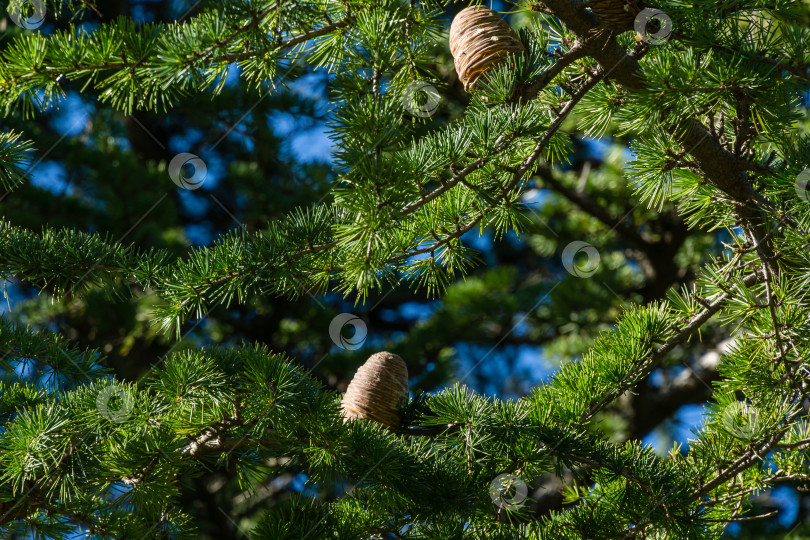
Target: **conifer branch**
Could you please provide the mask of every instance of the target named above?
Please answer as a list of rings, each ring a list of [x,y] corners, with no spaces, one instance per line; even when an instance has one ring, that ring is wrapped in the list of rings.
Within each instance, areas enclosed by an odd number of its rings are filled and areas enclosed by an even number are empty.
[[[606,29],[593,1],[547,0],[540,10],[559,19],[526,29],[526,55],[488,74],[463,114],[422,121],[424,110],[403,111],[412,82],[424,89],[442,28],[437,3],[388,0],[301,3],[285,0],[206,10],[183,24],[147,26],[121,20],[84,32],[23,33],[0,50],[0,107],[25,109],[62,99],[64,78],[80,80],[119,110],[156,109],[213,86],[216,94],[234,62],[250,85],[278,80],[282,66],[326,68],[335,104],[328,119],[336,150],[332,203],[288,212],[259,233],[236,231],[178,257],[163,251],[144,251],[107,237],[48,227],[38,233],[0,222],[0,277],[28,283],[53,296],[138,288],[165,301],[153,311],[160,320],[178,323],[234,302],[246,307],[252,295],[288,295],[335,290],[359,298],[405,275],[432,294],[468,272],[477,257],[460,239],[475,228],[490,225],[496,237],[520,226],[523,187],[546,156],[540,179],[562,196],[543,211],[562,220],[551,226],[558,240],[537,235],[532,257],[542,257],[542,284],[515,288],[517,278],[481,273],[447,299],[487,312],[494,298],[538,318],[528,339],[559,349],[559,328],[576,320],[559,310],[601,308],[585,324],[615,326],[598,335],[580,360],[565,364],[525,400],[488,399],[461,385],[407,403],[399,430],[341,417],[338,396],[299,367],[262,347],[204,348],[169,354],[138,387],[108,377],[97,351],[80,349],[50,334],[0,322],[0,364],[13,383],[0,382],[3,426],[0,450],[0,498],[19,497],[14,505],[0,502],[0,522],[60,536],[76,525],[116,538],[186,534],[191,521],[174,510],[181,479],[216,467],[248,484],[262,486],[283,466],[327,490],[348,479],[355,487],[333,501],[298,496],[257,519],[256,538],[392,535],[450,538],[458,533],[622,538],[720,533],[725,523],[765,518],[768,513],[742,518],[748,496],[778,483],[805,481],[806,419],[807,297],[807,208],[797,173],[810,162],[804,139],[796,135],[797,96],[806,91],[807,71],[799,52],[808,35],[783,3],[768,2],[767,24],[743,34],[735,17],[763,6],[748,0],[721,7],[712,21],[683,17],[693,41],[679,34],[671,46],[658,48]],[[705,348],[694,337],[725,338],[730,330],[735,340],[712,365],[712,401],[687,455],[674,450],[666,460],[636,440],[614,445],[594,420],[658,368],[665,378]],[[583,300],[599,283],[569,279],[551,255],[557,243],[587,235],[591,217],[614,228],[606,288],[623,295],[635,287],[636,268],[616,270],[633,244],[654,251],[675,209],[681,216],[673,243],[684,276],[694,275],[704,248],[724,254],[700,272],[692,291],[658,292],[614,321],[616,303]],[[608,197],[610,209],[598,204],[548,171],[573,154],[562,124],[575,118],[586,135],[628,134],[636,158],[627,181],[611,158],[588,180],[600,190],[635,187],[643,205],[635,216],[660,216],[643,230],[616,224],[615,214],[632,213],[629,202]],[[504,472],[529,480],[560,472],[566,466],[577,479],[576,503],[537,521],[492,505],[486,485]],[[421,386],[441,377],[426,370],[469,319],[449,316],[430,330],[398,342]],[[28,152],[14,135],[0,136],[0,180],[17,182]],[[104,414],[112,385],[135,397],[122,415]],[[561,306],[548,307],[534,299],[559,274]],[[44,372],[71,383],[58,391],[36,386]],[[740,429],[736,422],[749,405],[762,415]],[[584,331],[565,347],[584,350],[593,333]],[[355,357],[347,352],[328,369],[352,367]],[[109,492],[124,486],[126,494],[110,509]],[[720,242],[716,228],[728,230],[733,242]],[[549,53],[549,43],[559,40],[566,52]],[[658,396],[677,405],[664,384]],[[395,332],[408,325],[395,323],[382,329]],[[32,374],[14,372],[20,366],[36,368]],[[295,350],[312,350],[305,338]]]
[[[110,538],[117,540],[121,540],[122,537],[117,535],[106,527],[102,526],[75,512],[71,512],[67,510],[48,504],[40,504],[40,508],[46,512],[49,515],[55,514],[67,518],[71,521],[84,526],[88,528],[90,534],[100,533]]]
[[[591,419],[594,415],[616,399],[628,389],[650,373],[653,367],[659,364],[664,357],[668,354],[678,345],[686,340],[697,331],[713,316],[719,312],[734,295],[730,290],[719,294],[713,299],[700,311],[693,316],[660,346],[652,350],[649,355],[637,363],[634,367],[613,390],[605,395],[596,403],[590,406],[587,412],[581,419],[583,423]],[[763,279],[758,273],[752,273],[742,278],[741,282],[746,286],[750,286]]]
[[[21,44],[18,38],[12,45],[12,52],[4,52],[5,65],[0,65],[0,90],[7,89],[0,103],[9,112],[18,100],[24,100],[24,110],[29,111],[32,105],[32,94],[43,90],[46,103],[63,93],[60,84],[61,78],[82,79],[101,91],[101,98],[128,112],[138,109],[166,108],[170,105],[171,85],[178,84],[199,92],[210,86],[231,64],[264,58],[268,65],[250,64],[243,66],[247,80],[254,79],[269,66],[272,73],[265,71],[261,74],[273,74],[283,52],[349,26],[350,16],[318,28],[303,29],[277,42],[268,44],[259,31],[276,10],[275,3],[249,15],[248,22],[241,22],[238,12],[232,13],[208,11],[186,22],[170,26],[138,27],[121,22],[117,25],[104,26],[92,35],[84,35],[71,29],[51,37],[37,36],[29,38],[36,41],[42,52],[37,61],[44,69],[29,69],[29,60],[13,49]],[[222,26],[210,24],[211,17],[227,17],[233,22],[234,31],[221,35]],[[148,40],[149,46],[136,52],[127,50],[127,41]],[[143,88],[117,84],[121,80],[140,81]],[[112,72],[106,79],[99,80],[100,75]],[[285,23],[293,30],[296,24],[278,20]]]

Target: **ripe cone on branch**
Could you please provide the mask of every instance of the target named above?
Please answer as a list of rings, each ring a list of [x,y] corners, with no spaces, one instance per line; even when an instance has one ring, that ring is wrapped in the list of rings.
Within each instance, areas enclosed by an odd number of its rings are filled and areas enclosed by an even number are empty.
[[[378,422],[392,428],[398,427],[400,420],[400,408],[408,399],[408,375],[407,366],[403,359],[397,355],[387,352],[379,352],[374,354],[359,368],[349,384],[341,404],[343,416],[347,419],[356,418],[363,418]]]
[[[592,10],[606,26],[627,30],[633,28],[634,21],[640,10],[634,0],[590,0],[588,4]]]
[[[510,54],[517,54],[525,51],[524,46],[512,29],[497,13],[483,6],[471,6],[459,12],[451,23],[449,42],[450,49],[458,76],[467,92],[471,91],[481,76],[491,69],[506,62]]]

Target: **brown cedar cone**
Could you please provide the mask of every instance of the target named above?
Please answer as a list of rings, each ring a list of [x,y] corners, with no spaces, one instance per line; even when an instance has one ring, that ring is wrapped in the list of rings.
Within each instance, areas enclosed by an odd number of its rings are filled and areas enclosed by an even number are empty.
[[[408,401],[408,374],[406,362],[398,355],[383,351],[372,355],[357,371],[349,384],[341,404],[343,416],[347,418],[366,418],[393,428],[399,426],[400,416],[399,408]]]
[[[473,89],[477,80],[487,71],[505,62],[510,53],[519,53],[526,50],[515,33],[502,18],[493,11],[483,6],[471,6],[460,11],[453,20],[450,30],[449,44],[457,73],[467,93]]]
[[[634,0],[590,0],[589,4],[592,10],[606,26],[624,30],[633,29],[634,21],[640,10],[637,4]]]

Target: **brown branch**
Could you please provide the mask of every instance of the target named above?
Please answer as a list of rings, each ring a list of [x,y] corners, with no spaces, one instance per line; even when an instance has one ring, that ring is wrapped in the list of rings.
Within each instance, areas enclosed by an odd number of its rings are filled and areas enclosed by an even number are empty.
[[[179,449],[180,453],[194,458],[198,458],[207,453],[225,449],[231,449],[237,447],[241,441],[231,441],[227,442],[220,437],[229,429],[236,426],[242,425],[242,421],[238,415],[233,417],[223,419],[215,423],[198,435],[190,438],[190,442]]]
[[[39,507],[50,514],[56,514],[65,517],[78,524],[83,525],[89,529],[91,533],[100,532],[106,536],[113,539],[118,540],[122,538],[104,527],[97,524],[78,514],[46,504],[40,504]]]
[[[398,212],[397,217],[404,217],[412,213],[419,208],[430,202],[451,189],[459,183],[463,183],[468,175],[484,166],[490,158],[479,158],[466,166],[451,178],[447,180],[439,187],[433,190],[426,195],[421,196],[419,200],[413,202],[405,206]],[[515,136],[509,136],[501,141],[496,139],[496,146],[493,157],[507,149],[514,140]],[[503,137],[498,138],[503,139]]]
[[[600,31],[600,20],[586,9],[586,3],[569,0],[542,0],[551,12],[560,19],[582,45],[584,52],[596,60],[606,72],[608,76],[629,91],[643,91],[646,85],[638,60],[640,54],[635,51],[629,54],[617,43],[614,36],[609,32]],[[694,119],[681,126],[674,126],[675,138],[693,158],[708,181],[733,200],[752,206],[769,205],[768,201],[754,191],[745,172],[750,166],[749,162],[734,155],[712,136],[698,119]]]
[[[704,518],[700,521],[710,522],[727,523],[752,521],[762,519],[773,516],[779,513],[779,510],[773,510],[773,511],[763,514],[755,516],[745,517],[735,517],[726,519]]]
[[[775,445],[775,449],[793,449],[802,450],[810,448],[810,439],[806,439],[798,441],[792,443],[786,443]]]
[[[521,97],[528,99],[535,96],[541,91],[548,86],[549,83],[567,67],[577,60],[585,56],[586,52],[581,42],[577,41],[570,49],[561,56],[543,73],[535,80],[528,84],[521,92]]]
[[[765,56],[755,56],[748,58],[755,62],[769,64],[791,73],[805,80],[810,81],[810,68],[803,64],[798,66],[769,57]]]
[[[702,485],[692,493],[692,498],[698,499],[703,497],[743,470],[748,468],[759,460],[772,449],[787,431],[788,427],[784,428],[761,443],[754,449],[743,455],[719,473],[711,480]]]
[[[596,403],[592,405],[581,420],[583,423],[587,421],[608,404],[616,399],[638,380],[650,373],[653,367],[678,345],[684,341],[696,331],[721,309],[727,300],[733,296],[730,292],[724,292],[719,294],[702,310],[691,318],[688,323],[681,328],[663,344],[652,352],[647,358],[640,362],[635,371],[631,372],[620,384]],[[762,279],[758,273],[746,275],[741,282],[748,287]]]
[[[538,159],[549,140],[556,133],[575,106],[584,96],[590,90],[603,78],[604,74],[600,71],[586,80],[573,97],[569,99],[542,136],[536,142],[531,153],[524,159],[521,165],[513,174],[512,180],[501,189],[501,193],[495,198],[491,206],[483,210],[472,220],[436,243],[428,247],[411,251],[391,258],[388,262],[397,262],[421,254],[432,252],[442,245],[446,245],[455,239],[459,238],[474,228],[486,215],[493,207],[507,198],[510,191],[517,186]]]

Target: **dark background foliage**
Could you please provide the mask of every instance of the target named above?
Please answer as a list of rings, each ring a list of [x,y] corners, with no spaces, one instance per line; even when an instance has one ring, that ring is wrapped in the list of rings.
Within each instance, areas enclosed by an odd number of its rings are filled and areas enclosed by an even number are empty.
[[[7,301],[3,317],[62,333],[78,344],[104,351],[106,364],[122,379],[138,381],[171,350],[254,341],[286,353],[329,387],[342,392],[356,369],[371,352],[388,349],[408,360],[412,391],[435,391],[459,380],[486,394],[507,398],[522,396],[558,366],[582,355],[598,332],[610,328],[623,307],[660,300],[669,288],[689,284],[706,253],[720,254],[724,233],[690,230],[670,205],[655,212],[637,204],[625,173],[630,140],[609,133],[601,140],[578,137],[566,163],[541,168],[528,195],[527,231],[498,237],[491,230],[473,231],[464,239],[479,250],[483,264],[432,300],[404,283],[362,300],[333,293],[296,299],[260,296],[245,304],[217,308],[182,325],[180,342],[154,325],[149,311],[159,300],[151,290],[136,290],[134,296],[92,292],[79,298],[16,282],[6,282]],[[207,245],[223,233],[243,228],[253,233],[295,207],[319,203],[329,196],[333,180],[327,119],[332,81],[322,72],[303,73],[271,95],[255,93],[233,76],[220,95],[190,97],[166,113],[136,112],[128,116],[108,108],[66,81],[67,100],[27,121],[16,115],[4,119],[2,129],[22,131],[38,145],[28,183],[0,197],[0,215],[14,224],[37,231],[44,225],[108,234],[110,238],[142,248],[165,248],[180,256],[189,246]],[[698,421],[716,375],[717,352],[729,335],[727,327],[706,327],[700,337],[679,348],[665,364],[603,414],[598,425],[616,441],[638,438],[664,451],[674,442],[687,443],[689,427]],[[237,538],[258,513],[297,493],[309,491],[305,475],[294,470],[267,479],[254,495],[244,492],[226,467],[184,481],[183,503],[207,538]],[[805,521],[808,506],[806,492],[787,486],[759,496],[757,514],[776,507],[783,512],[770,520],[731,526],[727,534],[743,538],[779,538]],[[169,21],[198,12],[206,3],[101,0],[83,24],[92,25],[124,15],[143,21]],[[461,115],[468,100],[456,78],[445,43],[436,49],[436,71],[442,75],[444,101],[428,127],[448,122]],[[201,155],[209,170],[203,187],[193,191],[176,188],[166,171],[170,159],[180,151]],[[601,259],[597,273],[587,280],[567,273],[560,258],[564,246],[579,239],[595,246]],[[349,351],[335,345],[327,332],[332,318],[345,311],[361,317],[369,333],[361,349]],[[564,505],[559,479],[539,479],[533,487],[534,511],[538,517]],[[68,23],[64,18],[48,22],[45,33]],[[22,31],[2,18],[6,36]],[[339,485],[320,494],[328,499],[340,495]],[[464,6],[461,2],[447,9],[447,21]],[[508,10],[507,4],[495,2],[495,9]]]

